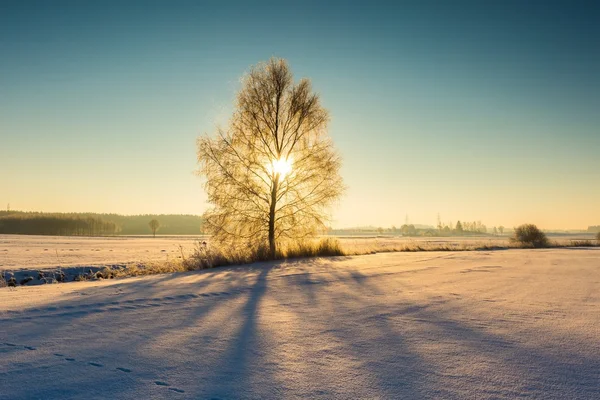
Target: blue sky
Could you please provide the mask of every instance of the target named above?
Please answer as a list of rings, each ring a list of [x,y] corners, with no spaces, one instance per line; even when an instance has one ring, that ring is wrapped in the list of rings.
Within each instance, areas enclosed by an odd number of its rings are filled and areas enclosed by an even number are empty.
[[[196,177],[195,138],[214,131],[216,124],[226,124],[242,74],[252,65],[274,56],[287,58],[297,78],[309,77],[331,115],[330,133],[345,161],[342,173],[349,189],[333,214],[334,226],[403,224],[407,214],[411,223],[434,223],[439,212],[443,221],[480,220],[490,226],[532,222],[546,228],[578,228],[600,223],[600,11],[595,2],[510,1],[331,2],[277,2],[105,1],[5,1],[0,2],[0,204],[11,204],[12,209],[133,213],[202,213],[206,206],[200,178]]]

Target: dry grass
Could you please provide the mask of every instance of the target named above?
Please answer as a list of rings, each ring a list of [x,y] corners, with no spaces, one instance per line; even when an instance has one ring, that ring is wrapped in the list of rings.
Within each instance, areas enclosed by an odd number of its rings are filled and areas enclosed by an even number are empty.
[[[347,254],[341,247],[339,240],[332,238],[324,238],[317,241],[306,241],[292,244],[285,247],[281,258],[291,259],[292,258],[319,257],[323,257],[342,256]]]
[[[182,264],[182,262],[178,260],[179,261],[156,262],[145,264],[131,264],[119,269],[104,268],[101,272],[101,277],[105,279],[138,276],[158,274],[162,274],[178,272],[182,272],[186,270]]]
[[[551,242],[549,246],[550,247],[595,247],[600,246],[600,244],[598,243],[594,243],[593,241],[589,240],[569,240],[571,241],[563,242],[564,243],[558,242]]]
[[[201,270],[230,265],[241,265],[270,260],[268,248],[264,247],[253,248],[243,247],[222,247],[212,246],[205,242],[197,242],[191,254],[187,254],[180,248],[182,258],[163,262],[156,262],[145,264],[132,264],[120,269],[103,269],[101,277],[105,278],[135,276]],[[407,243],[400,245],[391,245],[384,243],[369,245],[341,244],[339,240],[335,238],[326,237],[316,240],[309,240],[282,245],[278,251],[276,260],[315,257],[332,257],[336,256],[373,254],[385,252],[449,251],[495,250],[509,248],[490,243],[484,243],[444,244],[423,242]]]
[[[534,248],[530,243],[523,243],[515,241],[491,239],[493,240],[487,240],[440,243],[439,241],[415,241],[401,242],[390,240],[373,241],[357,240],[349,240],[341,245],[343,252],[347,255],[357,255],[372,254],[388,252],[408,252],[451,251],[484,251]],[[544,246],[550,248],[589,247],[596,247],[600,246],[600,242],[597,244],[590,240],[558,239],[560,240],[547,241]]]
[[[206,269],[230,265],[240,265],[269,260],[268,248],[262,247],[255,248],[241,247],[224,247],[210,246],[205,242],[197,242],[191,254],[186,254],[181,247],[181,258],[159,262],[155,262],[144,264],[130,264],[118,269],[106,268],[91,275],[81,275],[81,280],[104,278],[104,279],[190,271]],[[329,238],[318,240],[301,242],[283,246],[278,252],[276,259],[286,259],[310,257],[328,257],[345,255],[337,239]]]
[[[513,247],[517,247],[507,243],[481,242],[445,243],[422,241],[410,241],[407,243],[396,243],[383,241],[372,243],[349,243],[342,246],[344,252],[348,255],[356,255],[373,254],[387,252],[411,252],[434,251],[465,251],[488,250],[494,250],[507,249]]]
[[[187,257],[182,253],[182,265],[187,270],[193,270],[210,268],[227,265],[245,264],[262,261],[266,261],[270,260],[268,247],[260,246],[256,248],[242,247],[222,247],[210,246],[205,242],[198,242],[191,255]],[[312,241],[304,241],[281,246],[277,254],[276,259],[286,259],[310,257],[319,257],[340,256],[345,255],[337,239],[325,238],[324,239]]]
[[[505,241],[484,241],[445,243],[422,241],[411,241],[399,244],[392,241],[371,242],[357,241],[342,243],[336,238],[325,237],[318,240],[310,240],[288,244],[280,247],[276,259],[291,259],[313,257],[328,257],[350,255],[362,255],[389,252],[483,251],[530,248],[528,244]],[[136,276],[199,270],[231,265],[240,265],[269,260],[269,252],[267,247],[250,248],[246,247],[223,247],[211,246],[205,242],[197,242],[191,254],[186,254],[181,247],[181,258],[162,262],[155,262],[147,264],[133,264],[117,270],[105,268],[102,272],[102,278]],[[566,240],[562,242],[555,241],[548,243],[548,247],[590,247],[597,246],[590,240]]]
[[[381,238],[343,239],[324,237],[320,239],[303,241],[280,246],[276,259],[291,259],[313,257],[328,257],[350,255],[362,255],[389,252],[426,252],[441,251],[448,252],[489,250],[500,250],[524,248],[532,248],[529,244],[495,238],[487,240],[458,240],[451,242],[445,242],[437,240],[404,240],[400,238]],[[156,261],[145,263],[132,263],[116,268],[106,267],[99,271],[79,274],[74,280],[81,281],[97,279],[107,279],[171,273],[207,269],[230,265],[240,265],[269,260],[269,252],[267,247],[250,248],[246,247],[219,247],[198,241],[191,252],[187,252],[180,246],[180,257],[163,261]],[[568,247],[596,247],[600,245],[591,240],[581,240],[563,239],[565,240],[548,242],[547,247],[561,248]],[[0,274],[0,287],[8,286],[4,276]]]

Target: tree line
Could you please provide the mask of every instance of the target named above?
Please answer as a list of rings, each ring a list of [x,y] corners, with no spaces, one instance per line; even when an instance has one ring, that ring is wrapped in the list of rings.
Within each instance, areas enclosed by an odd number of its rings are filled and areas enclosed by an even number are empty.
[[[488,234],[500,235],[504,234],[505,229],[503,226],[495,227],[495,226],[490,229],[480,221],[465,221],[461,222],[460,220],[455,223],[457,224],[450,223],[444,224],[439,221],[438,220],[437,229],[419,229],[411,224],[404,224],[398,229],[392,226],[392,232],[401,234],[404,236],[458,236],[465,235]]]
[[[149,221],[156,220],[160,225],[160,233],[166,235],[198,235],[202,233],[202,217],[195,215],[163,214],[159,215],[150,214],[129,216],[116,214],[78,213],[52,213],[9,211],[0,211],[0,234],[62,235],[85,236],[130,235],[145,235],[153,233],[152,229],[149,225]]]
[[[370,227],[343,229],[335,229],[329,228],[326,233],[332,235],[391,235],[414,236],[429,236],[433,237],[442,236],[453,236],[486,235],[490,234],[495,235],[502,235],[509,230],[501,226],[489,228],[480,221],[457,221],[455,225],[451,222],[444,224],[438,221],[437,227],[425,225],[418,225],[406,223],[399,227],[393,226],[388,228],[378,227]]]
[[[100,218],[88,217],[45,215],[34,215],[22,214],[20,215],[14,215],[0,216],[0,234],[14,234],[76,236],[96,236],[113,235],[117,233],[119,229],[117,225],[111,221],[105,221]]]

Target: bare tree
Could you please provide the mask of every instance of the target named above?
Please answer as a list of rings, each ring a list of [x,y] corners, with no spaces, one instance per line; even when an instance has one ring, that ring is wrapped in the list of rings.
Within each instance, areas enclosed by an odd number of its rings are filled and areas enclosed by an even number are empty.
[[[268,244],[270,257],[275,257],[278,243],[284,240],[303,238],[313,235],[326,224],[328,208],[341,197],[344,187],[339,171],[341,162],[327,133],[328,113],[321,105],[318,95],[313,92],[308,78],[294,83],[292,74],[285,60],[273,58],[267,62],[256,65],[242,78],[242,87],[237,96],[236,107],[226,130],[218,129],[216,138],[202,137],[198,139],[198,151],[199,173],[206,177],[205,188],[213,207],[204,214],[206,228],[216,241],[223,243],[246,243],[255,247]]]
[[[160,224],[158,220],[154,219],[153,219],[149,222],[149,226],[152,231],[153,235],[154,238],[156,234],[156,231],[160,228]]]

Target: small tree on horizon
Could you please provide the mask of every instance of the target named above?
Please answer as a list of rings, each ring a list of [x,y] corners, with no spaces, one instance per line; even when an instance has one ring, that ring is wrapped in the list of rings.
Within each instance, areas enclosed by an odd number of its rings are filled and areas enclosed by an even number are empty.
[[[153,219],[149,222],[149,226],[153,234],[153,238],[154,236],[155,238],[156,232],[160,227],[160,224],[158,220],[154,219]]]
[[[242,87],[237,96],[235,110],[226,130],[218,129],[216,138],[204,137],[198,138],[198,151],[199,173],[206,178],[205,189],[213,206],[204,215],[205,228],[215,242],[225,244],[244,244],[254,249],[267,245],[270,258],[275,258],[279,241],[298,240],[314,235],[327,223],[327,209],[342,196],[344,188],[340,173],[341,161],[327,135],[328,113],[321,105],[319,96],[313,92],[309,80],[303,79],[295,84],[286,60],[273,58],[267,62],[256,65],[242,78]]]
[[[504,228],[505,230],[504,226],[500,226],[499,225],[498,230],[501,236],[504,232]]]
[[[405,224],[401,226],[400,230],[403,236],[415,236],[417,233],[416,227],[412,224]]]
[[[463,235],[463,228],[462,224],[459,219],[456,224],[455,230],[457,234],[461,235],[462,233]]]

